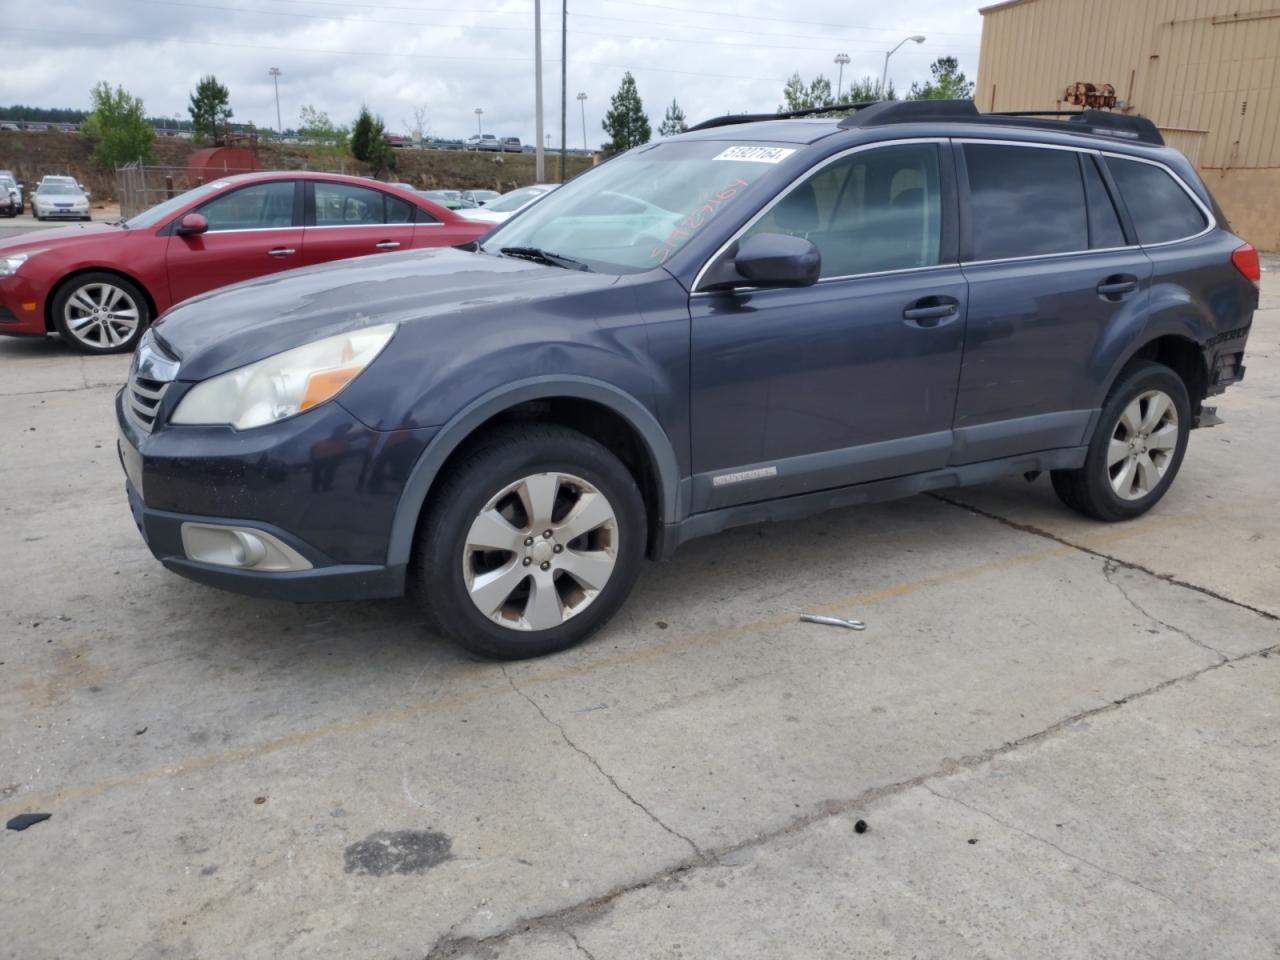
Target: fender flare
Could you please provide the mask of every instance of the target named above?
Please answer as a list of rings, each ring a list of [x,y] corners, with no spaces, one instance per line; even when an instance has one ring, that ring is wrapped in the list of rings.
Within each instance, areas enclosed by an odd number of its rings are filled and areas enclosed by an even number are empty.
[[[520,403],[557,397],[569,397],[593,401],[605,406],[628,422],[645,443],[656,471],[662,515],[659,522],[670,523],[678,519],[680,482],[678,463],[669,438],[652,413],[631,395],[608,383],[583,377],[547,375],[517,381],[497,387],[474,400],[441,427],[416,462],[402,492],[393,520],[387,555],[387,565],[408,565],[418,520],[430,490],[441,467],[450,454],[484,422],[503,410]]]
[[[1200,354],[1200,362],[1207,381],[1208,373],[1208,363],[1204,353],[1205,334],[1202,321],[1197,316],[1178,313],[1164,318],[1154,325],[1148,324],[1139,329],[1130,342],[1113,363],[1103,385],[1103,394],[1109,391],[1124,368],[1144,349],[1150,344],[1165,337],[1177,337],[1195,346]]]

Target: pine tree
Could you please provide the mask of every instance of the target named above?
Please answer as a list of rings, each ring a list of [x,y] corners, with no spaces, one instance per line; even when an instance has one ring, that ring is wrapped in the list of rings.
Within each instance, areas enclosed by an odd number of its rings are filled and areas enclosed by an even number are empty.
[[[215,76],[211,74],[201,78],[195,90],[190,96],[189,112],[192,122],[193,136],[199,143],[209,140],[216,141],[224,134],[229,119],[234,115],[229,103],[229,89],[217,81]]]
[[[604,145],[606,150],[621,152],[648,142],[651,138],[652,131],[633,77],[629,71],[624,74],[619,90],[611,99],[611,106],[602,123],[603,129],[609,134],[610,142]]]
[[[974,83],[967,80],[965,74],[959,70],[958,62],[955,57],[943,57],[935,60],[931,66],[933,80],[923,85],[913,82],[908,99],[972,99],[974,91]]]
[[[396,169],[396,158],[394,150],[387,138],[383,119],[379,116],[372,119],[369,134],[369,144],[366,159],[370,164],[374,173],[377,174]]]
[[[664,137],[676,135],[685,132],[688,128],[684,111],[679,106],[675,98],[667,109],[663,121],[659,129],[659,135]]]
[[[351,154],[357,159],[363,161],[370,161],[370,154],[373,147],[373,135],[374,119],[367,106],[362,105],[360,112],[353,126],[350,141]]]
[[[836,102],[829,79],[820,73],[807,87],[798,73],[793,73],[783,89],[784,103],[778,109],[777,113],[785,113],[831,106]]]

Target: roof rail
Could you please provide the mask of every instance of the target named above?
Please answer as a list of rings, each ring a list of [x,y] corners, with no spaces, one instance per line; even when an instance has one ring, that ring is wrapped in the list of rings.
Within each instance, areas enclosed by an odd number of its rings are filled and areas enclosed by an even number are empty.
[[[784,119],[793,119],[849,111],[856,111],[875,105],[874,101],[869,102],[845,103],[793,111],[768,114],[732,114],[709,119],[687,129],[693,131],[737,124]]]
[[[1023,127],[1081,133],[1163,146],[1164,140],[1155,124],[1147,118],[1091,109],[1080,111],[1024,111],[979,113],[972,100],[907,100],[848,103],[775,114],[743,114],[718,117],[693,126],[689,130],[699,130],[736,124],[823,115],[842,112],[849,113],[839,119],[838,126],[846,130],[902,123],[954,122]]]

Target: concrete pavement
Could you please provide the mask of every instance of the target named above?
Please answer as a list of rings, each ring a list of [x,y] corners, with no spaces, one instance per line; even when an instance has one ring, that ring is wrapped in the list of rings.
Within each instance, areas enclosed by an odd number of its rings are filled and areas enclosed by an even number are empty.
[[[1280,539],[1271,482],[1280,469],[1280,291],[1272,260],[1243,383],[1220,400],[1225,425],[1194,434],[1181,477],[1157,511],[1128,525],[1100,526],[1065,511],[1046,484],[1020,480],[727,533],[688,545],[670,563],[648,568],[632,601],[596,642],[553,658],[506,666],[475,661],[425,633],[408,603],[290,606],[217,593],[167,574],[141,545],[124,501],[109,402],[128,359],[72,357],[58,342],[0,342],[0,540],[6,559],[0,605],[0,816],[49,811],[50,821],[0,836],[0,956],[513,958],[926,957],[1275,957],[1280,938],[1273,897],[1280,881]],[[795,622],[801,611],[864,618],[865,634]]]

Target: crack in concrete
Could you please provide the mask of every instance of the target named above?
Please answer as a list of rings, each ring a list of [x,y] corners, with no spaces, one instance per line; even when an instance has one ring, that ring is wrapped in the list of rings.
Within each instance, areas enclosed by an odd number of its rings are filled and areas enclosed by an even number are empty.
[[[614,789],[668,834],[684,842],[700,860],[705,858],[703,852],[692,839],[669,826],[617,782],[613,775],[608,773],[590,753],[578,745],[568,734],[562,724],[550,718],[538,703],[528,694],[519,688],[504,665],[502,671],[512,689],[532,706],[545,721],[557,729],[565,743],[589,762],[601,776],[605,778]]]
[[[1270,621],[1280,621],[1280,615],[1219,593],[1209,588],[1183,580],[1171,574],[1160,573],[1141,564],[1120,558],[1072,541],[1032,524],[1020,523],[963,501],[950,499],[935,492],[925,494],[940,502],[969,511],[1002,524],[1012,529],[1040,537],[1113,563],[1127,569],[1135,570],[1176,586],[1196,592],[1222,602],[1241,608]]]
[[[937,768],[898,782],[871,788],[848,800],[828,802],[819,810],[798,816],[774,831],[756,834],[748,840],[716,850],[700,851],[698,857],[687,859],[640,881],[615,887],[600,896],[541,915],[521,919],[504,930],[483,938],[467,937],[455,939],[444,936],[438,939],[424,960],[453,960],[465,956],[492,956],[492,950],[518,934],[544,930],[568,933],[573,925],[593,921],[625,895],[653,887],[677,875],[700,869],[719,867],[721,858],[745,849],[761,847],[773,841],[799,833],[817,823],[857,810],[917,787],[926,787],[930,781],[947,778],[963,770],[974,770],[999,757],[1046,740],[1084,720],[1121,709],[1129,703],[1155,695],[1175,685],[1193,681],[1203,675],[1250,658],[1267,658],[1280,652],[1280,643],[1223,660],[1176,677],[1170,678],[1106,704],[1080,711],[1039,731],[970,756],[945,761]],[[546,720],[564,732],[542,709],[516,686],[507,675],[508,681]],[[1065,856],[1088,861],[1060,849]],[[566,742],[591,759],[565,736]]]
[[[1057,843],[1001,819],[990,812],[953,796],[939,792],[925,783],[922,788],[941,800],[955,803],[990,820],[1003,828],[1051,848],[1067,858],[1085,865],[1103,874],[1139,888],[1176,906],[1178,902],[1168,895],[1148,886],[1135,878],[1111,869],[1065,849]]]
[[[1102,573],[1104,577],[1138,613],[1151,622],[1181,636],[1191,643],[1213,654],[1223,660],[1228,659],[1226,654],[1193,636],[1188,632],[1155,616],[1148,611],[1132,597],[1121,583],[1113,577],[1119,566],[1114,560],[1106,559],[1103,563]]]
[[[597,960],[592,952],[585,947],[580,941],[575,932],[569,929],[565,929],[564,932],[571,940],[576,948],[589,960]]]

